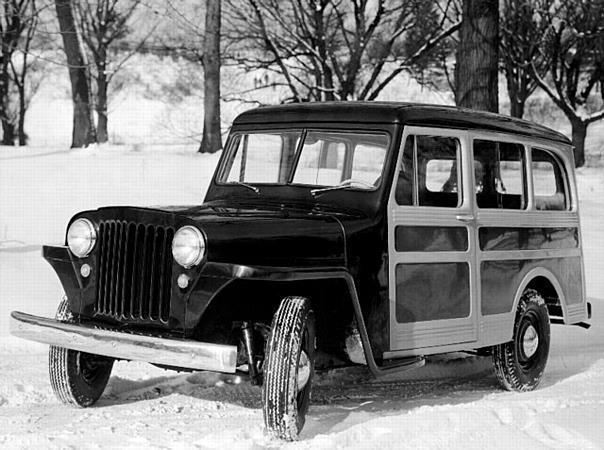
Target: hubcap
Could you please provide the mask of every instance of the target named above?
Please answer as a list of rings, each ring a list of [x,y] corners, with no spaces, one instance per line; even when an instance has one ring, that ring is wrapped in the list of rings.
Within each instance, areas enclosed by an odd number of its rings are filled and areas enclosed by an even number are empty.
[[[523,351],[527,358],[531,357],[536,353],[539,343],[539,338],[536,329],[530,324],[526,329],[523,338],[522,342],[523,346]]]
[[[310,362],[307,353],[302,349],[298,362],[297,385],[297,391],[299,392],[305,387],[308,382],[310,375]]]

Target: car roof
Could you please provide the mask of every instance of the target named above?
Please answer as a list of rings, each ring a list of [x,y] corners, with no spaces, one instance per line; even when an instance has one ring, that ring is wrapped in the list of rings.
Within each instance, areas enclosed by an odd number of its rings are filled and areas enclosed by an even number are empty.
[[[343,101],[341,102],[318,102],[265,106],[249,110],[239,115],[232,125],[300,123],[356,123],[379,124],[398,124],[446,128],[487,130],[541,138],[571,146],[569,139],[563,134],[541,125],[504,115],[451,106],[397,102],[375,102]]]

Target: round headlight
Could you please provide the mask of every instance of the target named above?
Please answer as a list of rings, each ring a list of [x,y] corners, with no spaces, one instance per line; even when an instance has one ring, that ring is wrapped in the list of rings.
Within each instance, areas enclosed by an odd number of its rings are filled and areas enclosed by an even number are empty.
[[[91,220],[81,218],[74,221],[69,227],[67,235],[67,242],[70,249],[73,254],[81,258],[86,256],[93,250],[96,240],[96,232]]]
[[[200,263],[205,253],[206,243],[201,231],[192,226],[183,226],[175,233],[172,244],[172,253],[174,258],[177,263],[186,268],[189,268]]]

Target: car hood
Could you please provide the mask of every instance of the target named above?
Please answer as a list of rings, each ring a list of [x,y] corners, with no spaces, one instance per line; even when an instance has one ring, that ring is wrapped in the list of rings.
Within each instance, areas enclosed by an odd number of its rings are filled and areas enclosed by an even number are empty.
[[[195,224],[204,234],[207,241],[207,261],[214,262],[248,265],[300,267],[308,266],[346,266],[346,250],[345,237],[339,216],[346,213],[303,209],[291,207],[262,208],[253,206],[204,204],[200,206],[178,206],[143,208],[110,207],[97,210],[99,220],[124,220],[168,226],[176,228],[188,224]]]

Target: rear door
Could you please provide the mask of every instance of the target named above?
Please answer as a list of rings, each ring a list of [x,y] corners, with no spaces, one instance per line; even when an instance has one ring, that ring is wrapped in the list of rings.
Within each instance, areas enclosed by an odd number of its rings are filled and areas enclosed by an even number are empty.
[[[406,127],[388,208],[390,328],[390,350],[384,357],[401,356],[405,354],[425,354],[445,351],[449,347],[477,340],[477,299],[475,259],[476,225],[474,213],[471,163],[468,150],[468,133],[462,130],[449,130],[413,127]]]

